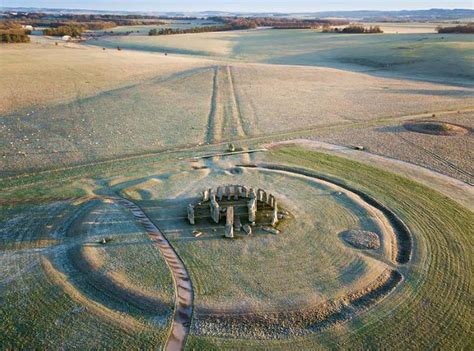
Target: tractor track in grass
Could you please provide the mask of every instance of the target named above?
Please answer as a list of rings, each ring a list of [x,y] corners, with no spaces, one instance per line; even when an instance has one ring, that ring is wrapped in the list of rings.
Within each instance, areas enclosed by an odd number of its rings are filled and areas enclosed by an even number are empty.
[[[174,315],[170,333],[166,345],[166,350],[172,351],[184,349],[185,344],[190,328],[193,310],[193,303],[194,293],[190,277],[182,260],[167,239],[163,233],[149,218],[138,205],[131,201],[122,197],[111,197],[110,200],[114,201],[130,210],[133,215],[143,226],[149,237],[156,245],[162,254],[172,273],[175,286],[175,304]]]
[[[210,109],[208,116],[207,128],[206,133],[205,142],[209,144],[214,142],[219,139],[216,136],[217,101],[218,97],[218,74],[219,68],[217,65],[214,69],[212,89]]]
[[[395,134],[399,139],[411,146],[417,149],[436,160],[440,162],[457,173],[463,176],[468,177],[466,183],[470,185],[474,185],[474,174],[471,173],[457,166],[448,160],[425,148],[411,141],[407,138],[399,134]]]

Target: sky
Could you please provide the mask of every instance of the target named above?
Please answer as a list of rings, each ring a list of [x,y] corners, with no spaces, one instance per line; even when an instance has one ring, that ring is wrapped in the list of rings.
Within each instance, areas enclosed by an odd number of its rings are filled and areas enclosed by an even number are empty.
[[[339,10],[390,10],[413,9],[446,8],[474,8],[474,0],[399,0],[395,1],[367,0],[283,0],[176,0],[52,0],[0,0],[0,7],[34,7],[57,8],[68,8],[102,10],[156,11],[160,12],[169,11],[199,11],[212,10],[241,12],[309,12]]]

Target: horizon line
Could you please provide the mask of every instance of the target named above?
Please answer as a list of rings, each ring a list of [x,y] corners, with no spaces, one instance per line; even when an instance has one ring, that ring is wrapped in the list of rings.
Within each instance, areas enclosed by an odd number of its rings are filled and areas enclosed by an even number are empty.
[[[408,12],[419,11],[442,10],[452,11],[457,10],[470,11],[474,11],[474,9],[468,8],[452,8],[438,7],[428,8],[406,9],[407,8],[386,10],[364,9],[336,10],[306,11],[294,11],[296,12],[288,11],[247,11],[243,10],[241,11],[215,10],[211,9],[203,10],[150,10],[134,10],[118,9],[114,10],[110,9],[93,9],[69,7],[36,7],[14,6],[0,6],[0,9],[19,9],[42,10],[73,10],[80,11],[103,12],[121,12],[144,13],[148,12],[165,13],[178,13],[176,12],[193,13],[218,12],[223,12],[236,14],[241,13],[257,14],[261,13],[282,14],[296,14],[309,13],[313,14],[317,13],[334,12],[400,12],[404,11]]]

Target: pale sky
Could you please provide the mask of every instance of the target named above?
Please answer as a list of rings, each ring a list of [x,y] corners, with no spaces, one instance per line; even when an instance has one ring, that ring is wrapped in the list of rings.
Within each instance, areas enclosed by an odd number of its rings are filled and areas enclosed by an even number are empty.
[[[0,7],[31,7],[87,9],[102,10],[156,11],[199,11],[212,10],[241,12],[309,12],[339,10],[390,10],[413,9],[446,8],[457,8],[474,9],[474,0],[451,0],[447,1],[427,0],[400,0],[396,1],[366,0],[341,0],[337,1],[323,0],[206,0],[136,0],[132,1],[128,0],[0,0]]]

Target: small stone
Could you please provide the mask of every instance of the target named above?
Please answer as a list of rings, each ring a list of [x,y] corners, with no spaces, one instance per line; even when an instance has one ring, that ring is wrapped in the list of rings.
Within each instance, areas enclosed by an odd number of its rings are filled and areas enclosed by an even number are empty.
[[[242,226],[244,232],[248,235],[250,235],[248,236],[252,235],[252,227],[250,225],[246,224],[244,226],[243,224],[243,228]]]

